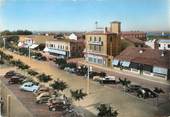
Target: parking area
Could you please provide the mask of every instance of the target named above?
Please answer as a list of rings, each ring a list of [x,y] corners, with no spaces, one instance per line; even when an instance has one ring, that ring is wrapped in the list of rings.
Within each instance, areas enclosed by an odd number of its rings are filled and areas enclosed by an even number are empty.
[[[19,87],[19,85],[17,84],[10,85],[8,84],[8,80],[2,77],[1,76],[1,81],[4,86],[6,86],[6,89],[9,91],[5,91],[5,89],[1,89],[1,93],[4,94],[5,92],[10,94],[13,101],[17,101],[18,105],[13,105],[15,104],[12,102],[10,102],[14,104],[11,104],[10,107],[12,112],[16,111],[17,112],[19,113],[21,112],[21,114],[24,109],[21,108],[26,108],[27,111],[28,109],[28,113],[34,117],[57,117],[55,116],[59,117],[61,116],[61,112],[52,112],[48,110],[48,106],[45,104],[43,104],[39,105],[35,103],[36,99],[35,101],[35,95],[32,94],[34,93],[29,92],[25,92],[20,90]],[[5,101],[6,99],[7,101],[7,97],[3,97]],[[15,110],[19,110],[21,111],[17,111]],[[11,117],[15,117],[13,116],[11,115]],[[11,92],[11,93],[8,92],[12,91]],[[16,100],[14,99],[15,97],[16,99]],[[7,107],[7,106],[8,105],[4,106]],[[5,96],[7,96],[6,94]],[[17,115],[16,113],[15,115]]]

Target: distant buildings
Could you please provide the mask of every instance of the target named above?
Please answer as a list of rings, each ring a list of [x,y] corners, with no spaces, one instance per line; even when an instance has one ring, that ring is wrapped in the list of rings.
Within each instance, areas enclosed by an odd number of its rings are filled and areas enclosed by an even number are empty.
[[[129,31],[127,32],[121,32],[121,36],[124,38],[135,38],[139,39],[143,41],[146,41],[146,33],[145,32],[137,31]]]
[[[158,45],[158,49],[161,50],[170,50],[170,39],[161,39],[157,41]]]
[[[99,31],[87,32],[85,35],[86,45],[85,54],[85,58],[88,62],[93,63],[104,66],[111,66],[111,62],[114,56],[118,55],[120,47],[120,28],[121,23],[116,21],[115,22],[111,22],[110,29],[110,31],[109,32],[107,28],[104,29],[104,31]]]

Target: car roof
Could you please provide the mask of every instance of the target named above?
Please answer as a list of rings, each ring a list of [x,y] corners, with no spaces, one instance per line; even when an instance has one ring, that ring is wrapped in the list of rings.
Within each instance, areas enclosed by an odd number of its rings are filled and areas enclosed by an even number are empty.
[[[34,83],[30,82],[27,82],[22,85],[32,85]]]

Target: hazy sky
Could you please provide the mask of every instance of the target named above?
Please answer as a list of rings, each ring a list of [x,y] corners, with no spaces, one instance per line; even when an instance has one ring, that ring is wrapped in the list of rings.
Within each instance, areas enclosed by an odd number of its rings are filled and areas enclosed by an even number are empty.
[[[95,21],[98,21],[101,27],[108,26],[111,21],[118,20],[122,22],[122,30],[142,30],[146,31],[151,30],[170,30],[170,0],[0,0],[0,30],[4,30],[7,29],[11,30],[24,29],[46,31],[54,31],[67,30],[65,31],[78,30],[85,31],[94,29],[95,25],[94,26]]]

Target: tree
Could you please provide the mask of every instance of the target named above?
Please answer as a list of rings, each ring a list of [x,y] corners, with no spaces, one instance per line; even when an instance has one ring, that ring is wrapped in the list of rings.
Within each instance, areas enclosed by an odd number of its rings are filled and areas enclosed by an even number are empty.
[[[57,81],[53,81],[55,82],[49,85],[54,89],[58,91],[63,91],[69,86],[66,84],[67,83],[63,81],[58,79]]]
[[[100,117],[117,117],[118,115],[118,114],[117,110],[113,110],[111,106],[109,105],[104,104],[100,104],[97,108],[97,109],[99,112],[97,116]]]
[[[131,85],[131,81],[126,79],[126,78],[122,80],[122,79],[119,78],[119,81],[122,85],[124,89],[124,92],[126,88],[130,83]]]
[[[31,76],[35,76],[39,73],[31,69],[30,69],[27,71],[29,75],[30,74]]]
[[[25,64],[21,64],[17,66],[19,67],[17,68],[24,70],[29,69],[31,67]]]
[[[88,95],[82,91],[84,90],[80,89],[76,89],[78,90],[70,90],[71,96],[75,101],[79,101],[83,99],[84,99],[85,95],[86,96]]]
[[[50,75],[47,75],[43,73],[44,74],[41,74],[38,76],[37,77],[40,82],[47,82],[53,79],[51,77]]]

